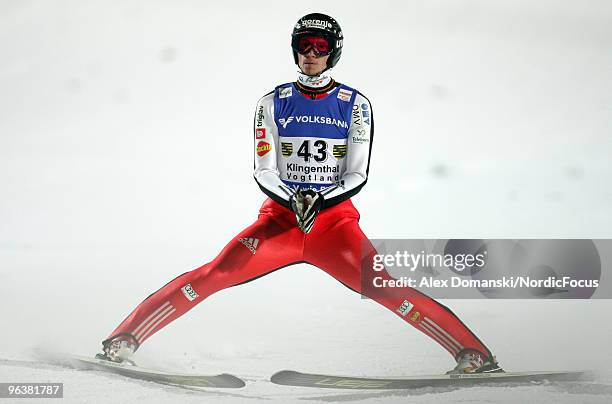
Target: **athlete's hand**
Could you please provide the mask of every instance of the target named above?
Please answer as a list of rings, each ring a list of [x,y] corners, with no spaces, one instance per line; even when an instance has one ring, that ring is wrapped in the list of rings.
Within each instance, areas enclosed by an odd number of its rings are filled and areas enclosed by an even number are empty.
[[[323,205],[323,196],[319,193],[308,189],[304,190],[298,189],[291,199],[291,206],[296,215],[298,226],[304,233],[308,234],[311,230],[314,224],[316,217]]]

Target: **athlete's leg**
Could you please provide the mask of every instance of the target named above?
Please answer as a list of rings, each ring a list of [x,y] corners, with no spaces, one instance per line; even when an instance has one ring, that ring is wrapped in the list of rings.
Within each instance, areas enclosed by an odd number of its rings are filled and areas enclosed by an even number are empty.
[[[475,350],[482,353],[486,359],[491,356],[490,351],[459,319],[451,310],[436,301],[413,288],[388,288],[373,290],[374,288],[363,288],[361,280],[362,248],[365,248],[364,252],[367,262],[372,262],[372,258],[376,251],[358,225],[358,214],[347,200],[343,206],[338,205],[322,212],[327,214],[318,216],[312,231],[306,239],[304,259],[323,270],[356,292],[366,295],[389,309],[405,321],[435,340],[456,359],[468,350]],[[392,279],[385,270],[376,274],[386,279]],[[399,310],[402,305],[409,310]],[[337,209],[335,213],[329,209]]]
[[[260,212],[258,220],[231,240],[214,260],[196,269],[179,276],[148,297],[112,332],[106,342],[120,335],[133,337],[138,346],[165,326],[187,312],[210,295],[222,289],[243,283],[271,272],[282,267],[301,260],[303,233],[290,221],[291,217],[282,206],[267,200]]]

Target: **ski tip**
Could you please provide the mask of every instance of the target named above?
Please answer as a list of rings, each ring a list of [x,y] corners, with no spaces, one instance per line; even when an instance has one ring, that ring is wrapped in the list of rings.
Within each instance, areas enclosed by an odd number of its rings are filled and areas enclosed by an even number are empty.
[[[555,371],[561,378],[565,377],[569,380],[582,380],[584,381],[593,380],[595,376],[594,372],[590,370],[572,370],[568,371]]]
[[[246,382],[242,379],[234,375],[226,373],[225,373],[218,375],[223,378],[224,386],[222,387],[233,388],[241,388],[246,386]]]
[[[285,384],[284,381],[288,378],[292,377],[293,376],[299,375],[302,373],[296,371],[290,370],[282,370],[273,374],[270,379],[271,382],[277,384]]]

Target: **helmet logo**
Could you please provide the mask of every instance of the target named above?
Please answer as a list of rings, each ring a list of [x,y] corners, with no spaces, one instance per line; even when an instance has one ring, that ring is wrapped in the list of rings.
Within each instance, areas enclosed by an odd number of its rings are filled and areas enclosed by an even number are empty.
[[[300,29],[300,23],[305,28],[314,28],[325,29],[332,28],[332,24],[329,22],[324,20],[314,19],[311,19],[307,20],[302,20],[296,25],[296,29]]]

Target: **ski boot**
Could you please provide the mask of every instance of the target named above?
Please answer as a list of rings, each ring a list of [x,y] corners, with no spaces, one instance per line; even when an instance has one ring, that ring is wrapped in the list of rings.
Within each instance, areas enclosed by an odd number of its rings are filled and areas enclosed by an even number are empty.
[[[123,334],[113,337],[102,342],[103,346],[103,353],[96,354],[95,358],[98,359],[105,360],[117,363],[126,363],[131,365],[135,365],[135,362],[131,359],[139,344],[136,342],[135,338],[128,334],[128,335]]]
[[[456,367],[445,373],[448,374],[481,373],[500,373],[504,371],[498,364],[494,355],[485,360],[484,360],[482,355],[478,352],[474,351],[470,351],[464,353],[458,360]]]

